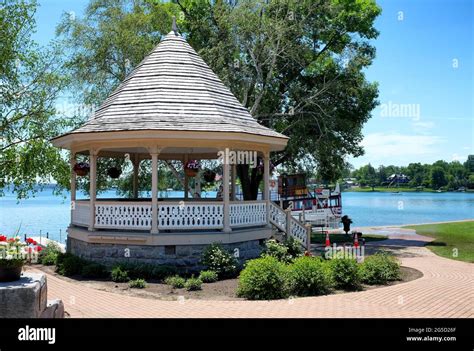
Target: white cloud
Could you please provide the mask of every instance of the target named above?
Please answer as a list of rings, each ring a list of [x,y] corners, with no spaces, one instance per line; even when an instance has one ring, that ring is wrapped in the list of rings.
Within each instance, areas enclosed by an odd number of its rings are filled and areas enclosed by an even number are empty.
[[[360,158],[349,160],[355,167],[369,163],[375,166],[392,164],[397,165],[405,165],[411,162],[428,162],[440,153],[440,145],[447,141],[443,138],[438,136],[428,135],[409,135],[392,132],[394,133],[373,133],[366,135],[362,143],[365,150],[365,155]]]
[[[415,131],[419,132],[423,132],[431,129],[434,128],[435,124],[434,122],[430,121],[417,121],[412,123],[412,127]]]

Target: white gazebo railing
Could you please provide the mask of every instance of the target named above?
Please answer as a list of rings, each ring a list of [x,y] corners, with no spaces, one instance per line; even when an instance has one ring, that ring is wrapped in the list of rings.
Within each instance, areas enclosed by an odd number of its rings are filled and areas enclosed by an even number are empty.
[[[95,227],[98,228],[123,229],[142,229],[146,230],[151,228],[151,211],[152,209],[151,204],[129,203],[95,203]]]
[[[223,203],[188,203],[183,201],[179,203],[174,202],[168,203],[160,203],[158,209],[158,229],[219,229],[223,228]]]
[[[231,201],[229,214],[231,227],[243,227],[250,226],[265,225],[267,220],[266,207],[266,201],[245,201],[247,202],[232,203]]]
[[[71,223],[75,225],[82,226],[88,226],[90,221],[89,222],[90,212],[90,206],[88,200],[87,202],[77,201],[73,201],[71,206],[72,214]]]
[[[193,229],[206,230],[224,229],[224,202],[212,201],[168,201],[158,203],[158,230],[186,230]],[[152,226],[152,202],[107,201],[99,200],[95,204],[94,228],[100,229],[145,230],[150,230]],[[229,219],[231,228],[242,228],[266,225],[266,215],[267,205],[265,200],[260,201],[232,201],[229,205]],[[90,227],[90,206],[89,201],[75,201],[72,211],[72,225]]]

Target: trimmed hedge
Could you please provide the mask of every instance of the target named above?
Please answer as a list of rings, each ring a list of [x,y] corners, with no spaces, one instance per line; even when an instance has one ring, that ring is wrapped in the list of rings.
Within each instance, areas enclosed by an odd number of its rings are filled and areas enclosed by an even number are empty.
[[[294,262],[289,267],[289,284],[292,294],[299,296],[310,296],[326,294],[330,292],[333,285],[332,277],[330,268],[328,264],[320,259],[319,258],[302,256],[294,260]]]
[[[56,272],[60,274],[60,275],[69,276],[77,275],[81,274],[83,267],[89,262],[77,256],[67,253],[61,253],[57,255],[56,262]]]
[[[349,259],[345,258],[341,259],[335,258],[327,262],[331,269],[332,279],[336,288],[347,290],[359,290],[361,287],[361,275],[357,261],[354,259]]]
[[[396,280],[400,279],[400,265],[398,260],[393,256],[389,254],[385,253],[378,253],[368,257],[364,261],[360,266],[360,271],[362,279],[362,282],[370,285],[381,284],[386,284],[387,282]]]
[[[275,257],[269,256],[264,257],[248,261],[245,267],[240,274],[237,295],[252,300],[267,300],[284,298],[288,296],[287,281],[287,268],[285,264],[279,261]]]

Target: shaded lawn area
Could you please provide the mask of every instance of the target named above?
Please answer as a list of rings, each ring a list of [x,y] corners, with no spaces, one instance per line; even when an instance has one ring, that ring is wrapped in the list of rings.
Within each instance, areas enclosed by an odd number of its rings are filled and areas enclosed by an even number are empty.
[[[469,262],[474,262],[474,221],[470,221],[468,222],[461,222],[438,224],[433,224],[409,226],[405,228],[415,229],[418,234],[435,238],[433,242],[427,244],[426,247],[438,255],[447,258]]]
[[[335,243],[338,244],[351,244],[353,243],[352,239],[352,235],[347,236],[344,234],[329,234],[331,244]],[[313,232],[311,236],[311,244],[325,244],[326,235],[317,232]],[[381,235],[367,234],[363,234],[362,238],[364,238],[366,243],[374,241],[379,241],[388,239],[386,238],[388,237]]]

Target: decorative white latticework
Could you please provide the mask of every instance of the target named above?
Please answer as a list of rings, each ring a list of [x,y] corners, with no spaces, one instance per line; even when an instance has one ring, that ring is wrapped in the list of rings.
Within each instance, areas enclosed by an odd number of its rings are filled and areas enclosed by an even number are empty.
[[[122,229],[126,228],[135,229],[151,229],[152,213],[152,209],[151,204],[95,204],[95,227],[100,228],[107,228]]]
[[[89,202],[85,202],[75,201],[72,205],[72,224],[80,226],[89,226],[90,211]]]
[[[171,203],[169,204],[164,203],[159,204],[158,215],[158,229],[221,229],[223,228],[223,204],[196,203],[192,204],[188,203]]]
[[[249,202],[231,203],[229,212],[230,218],[230,223],[231,227],[246,227],[257,226],[266,224],[266,201],[259,201],[257,202]]]
[[[307,230],[305,226],[303,225],[298,221],[292,217],[291,216],[290,223],[290,232],[289,234],[302,244],[305,247],[307,247]]]
[[[286,218],[287,216],[284,210],[272,202],[270,204],[270,222],[275,226],[282,231],[286,232]]]

